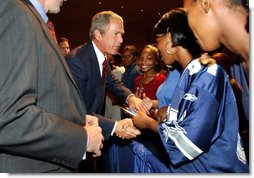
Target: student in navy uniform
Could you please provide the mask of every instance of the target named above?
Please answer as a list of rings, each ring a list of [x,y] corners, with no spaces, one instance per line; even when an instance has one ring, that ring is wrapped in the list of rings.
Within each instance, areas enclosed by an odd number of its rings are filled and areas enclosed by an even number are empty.
[[[249,112],[250,114],[249,105],[250,101],[249,100],[250,97],[249,92],[249,46],[249,0],[223,0],[225,1],[217,0],[199,0],[195,1],[191,0],[183,0],[184,6],[187,10],[188,18],[188,22],[190,26],[198,40],[202,48],[207,51],[212,51],[217,49],[221,44],[231,51],[235,53],[234,57],[229,58],[230,62],[234,61],[234,64],[230,68],[230,75],[240,84],[241,88],[241,93],[238,94],[236,98],[239,104],[238,111],[240,113],[239,117],[244,119],[239,122],[249,122]],[[241,132],[242,137],[244,141],[245,147],[248,154],[249,140],[249,126]]]

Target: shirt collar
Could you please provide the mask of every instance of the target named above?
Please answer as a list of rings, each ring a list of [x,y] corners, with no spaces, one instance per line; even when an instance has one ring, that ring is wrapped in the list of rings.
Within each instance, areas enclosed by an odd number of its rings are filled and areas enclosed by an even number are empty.
[[[46,24],[48,21],[48,17],[45,12],[42,6],[38,1],[39,0],[29,0],[33,5],[38,12],[40,14]]]
[[[99,50],[93,41],[92,40],[92,44],[95,50],[96,56],[97,56],[98,62],[100,65],[100,67],[103,63],[105,59],[105,57],[103,53]]]

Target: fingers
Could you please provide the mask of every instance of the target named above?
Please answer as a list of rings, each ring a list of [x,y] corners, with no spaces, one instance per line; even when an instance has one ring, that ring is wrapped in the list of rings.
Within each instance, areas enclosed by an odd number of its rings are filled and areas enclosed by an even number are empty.
[[[131,126],[129,127],[133,127],[134,126],[132,120],[127,118],[122,120],[123,125],[122,126],[124,130],[125,128]]]
[[[149,110],[151,109],[153,105],[152,101],[148,96],[147,98],[145,93],[143,93],[143,101],[147,106]]]
[[[95,126],[99,126],[98,122],[98,118],[94,116],[90,115],[86,115],[86,125]]]
[[[125,139],[129,139],[134,138],[141,134],[141,132],[137,129],[135,127],[127,126],[129,127],[122,128],[122,130],[117,132],[116,135],[120,138]]]
[[[200,63],[204,64],[202,65],[206,65],[210,66],[217,63],[215,59],[212,58],[208,55],[202,55],[199,59]]]
[[[136,136],[141,134],[141,132],[137,129],[134,127],[128,127],[125,129],[125,133],[130,136],[132,137],[136,137]]]
[[[94,151],[93,157],[97,157],[101,156],[101,151],[99,150],[95,150],[97,151]]]
[[[95,150],[93,156],[93,157],[97,157],[101,156],[101,151],[103,148],[103,144],[101,144],[99,148],[100,149]]]
[[[147,105],[143,100],[142,103],[141,101],[137,107],[137,110],[141,111],[147,114],[149,114],[149,109],[150,109],[148,105],[147,107]]]
[[[97,157],[101,155],[101,150],[103,147],[103,141],[104,139],[102,133],[102,129],[100,127],[96,126],[94,126],[86,125],[85,128],[86,131],[88,136],[88,141],[86,149],[87,152],[95,153],[92,155],[95,157]]]
[[[143,112],[148,114],[149,112],[149,106],[147,106],[147,105],[144,101],[139,98],[136,97],[136,96],[132,96],[130,97],[128,103],[129,101],[129,107],[137,110],[141,110]]]

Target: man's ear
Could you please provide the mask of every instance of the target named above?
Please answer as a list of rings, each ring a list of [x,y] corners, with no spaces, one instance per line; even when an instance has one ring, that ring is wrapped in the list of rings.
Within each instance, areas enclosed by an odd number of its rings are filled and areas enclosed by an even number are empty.
[[[210,11],[211,4],[210,0],[201,0],[201,5],[202,9],[206,12],[204,13],[208,13],[209,9]]]
[[[95,39],[100,40],[102,36],[99,30],[95,29],[94,33]]]

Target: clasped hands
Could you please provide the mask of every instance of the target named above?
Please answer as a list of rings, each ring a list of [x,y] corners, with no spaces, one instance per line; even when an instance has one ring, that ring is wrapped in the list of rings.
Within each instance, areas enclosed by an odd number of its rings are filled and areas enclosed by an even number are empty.
[[[98,123],[98,118],[94,116],[88,115],[86,115],[86,124],[84,127],[87,133],[88,137],[86,151],[89,152],[93,153],[93,157],[97,157],[101,155],[101,149],[103,148],[103,144],[104,138],[102,134],[102,130]]]
[[[93,153],[93,157],[97,157],[101,155],[101,149],[103,148],[103,144],[104,138],[102,134],[102,130],[98,123],[98,118],[94,116],[88,115],[86,115],[86,124],[84,127],[86,130],[88,136],[87,151]],[[135,138],[136,136],[141,134],[141,132],[139,130],[135,128],[131,119],[126,118],[126,119],[121,120],[116,122],[116,128],[114,133],[119,137],[123,139],[128,139]]]
[[[141,134],[141,132],[135,127],[134,126],[132,120],[133,119],[126,118],[125,119],[118,121],[117,122],[116,128],[114,133],[120,138],[124,139],[128,139],[135,138],[136,136]]]
[[[117,125],[115,130],[115,134],[119,137],[123,139],[128,139],[135,138],[136,136],[141,134],[140,130],[137,129],[133,124],[133,122],[131,118],[125,118],[125,119],[118,121],[117,120]],[[128,103],[129,107],[135,110],[143,112],[148,114],[149,112],[150,107],[146,101],[142,100],[134,95],[131,95],[128,99]]]
[[[165,122],[166,118],[166,114],[168,109],[168,106],[167,106],[160,108],[153,117],[151,117],[141,111],[138,111],[136,116],[133,116],[132,119],[134,126],[135,126],[140,129],[149,129],[155,131],[153,132],[157,132],[157,127],[159,123],[164,122]]]
[[[128,104],[129,102],[129,107],[133,108],[137,110],[137,115],[132,117],[133,125],[139,129],[149,129],[154,131],[157,132],[157,127],[159,123],[164,122],[165,122],[167,115],[167,111],[169,106],[165,106],[159,109],[153,109],[152,110],[153,105],[155,108],[157,108],[157,102],[153,101],[148,97],[147,98],[145,94],[143,94],[143,100],[140,99],[133,95],[134,96],[129,97]]]
[[[90,115],[86,115],[86,124],[84,127],[86,131],[88,136],[87,151],[88,152],[94,153],[92,156],[97,157],[101,155],[101,149],[103,148],[103,144],[104,138],[102,134],[102,130],[98,123],[98,118],[94,116]],[[116,122],[116,128],[114,133],[119,137],[123,139],[128,139],[135,138],[136,136],[141,134],[141,133],[133,124],[132,119],[127,118]],[[128,99],[129,105],[129,106],[138,110],[140,110],[146,113],[149,113],[149,108],[145,102],[138,98],[134,96],[130,96],[129,101]]]

